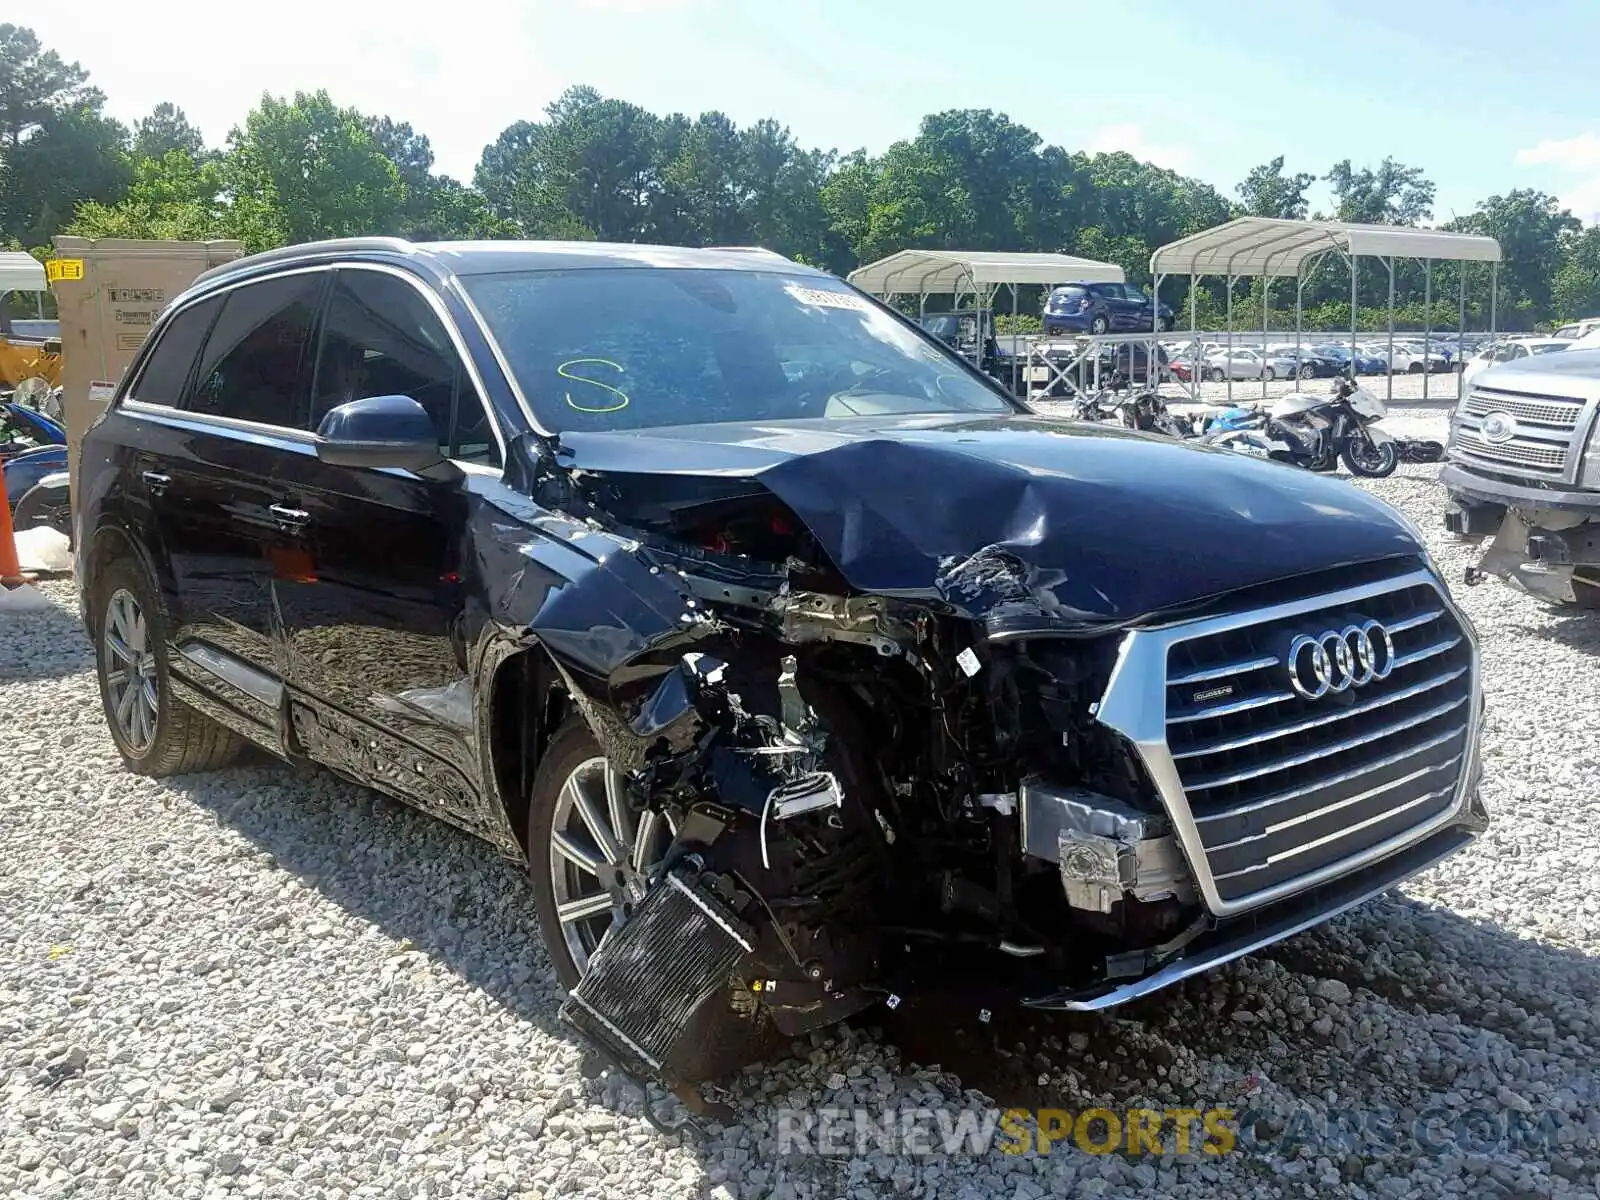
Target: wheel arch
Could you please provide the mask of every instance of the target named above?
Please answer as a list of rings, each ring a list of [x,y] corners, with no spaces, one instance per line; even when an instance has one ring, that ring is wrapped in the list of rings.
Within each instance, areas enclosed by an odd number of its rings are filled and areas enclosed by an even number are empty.
[[[574,708],[563,677],[547,650],[537,642],[506,642],[496,647],[487,658],[480,676],[484,707],[481,728],[485,782],[505,822],[505,828],[525,856],[528,848],[528,812],[534,775],[554,735]]]
[[[83,596],[82,604],[88,621],[93,621],[93,607],[88,601],[96,594],[99,577],[114,563],[125,559],[133,561],[145,575],[162,605],[169,608],[171,580],[169,575],[159,568],[155,557],[146,543],[119,524],[107,523],[95,530],[81,549],[81,585]]]

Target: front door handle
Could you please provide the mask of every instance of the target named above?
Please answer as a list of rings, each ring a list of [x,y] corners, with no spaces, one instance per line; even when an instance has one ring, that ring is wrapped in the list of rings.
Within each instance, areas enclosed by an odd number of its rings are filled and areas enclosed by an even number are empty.
[[[142,476],[152,496],[158,497],[164,494],[171,481],[170,476],[165,474],[153,471],[143,471]]]
[[[300,530],[309,522],[310,516],[307,511],[273,503],[269,508],[275,523],[280,529],[291,532]]]

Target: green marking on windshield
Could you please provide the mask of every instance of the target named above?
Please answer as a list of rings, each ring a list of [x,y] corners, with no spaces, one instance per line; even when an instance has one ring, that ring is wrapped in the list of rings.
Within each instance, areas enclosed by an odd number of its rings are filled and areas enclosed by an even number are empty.
[[[616,402],[599,406],[582,404],[575,400],[569,390],[565,394],[565,400],[568,406],[579,412],[590,413],[606,413],[619,411],[629,405],[630,397],[623,391],[607,383],[569,372],[568,368],[584,364],[594,364],[612,368],[620,374],[625,372],[625,368],[616,362],[601,358],[575,358],[559,364],[557,368],[558,374],[564,378],[590,385],[617,398]]]

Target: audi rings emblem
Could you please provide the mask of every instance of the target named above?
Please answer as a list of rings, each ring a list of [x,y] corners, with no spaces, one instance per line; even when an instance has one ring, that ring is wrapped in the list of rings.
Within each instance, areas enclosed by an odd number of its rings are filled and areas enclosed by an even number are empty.
[[[1368,620],[1362,623],[1349,625],[1340,630],[1328,630],[1316,635],[1299,635],[1291,642],[1287,657],[1289,682],[1295,693],[1307,700],[1321,699],[1330,693],[1342,693],[1388,677],[1395,667],[1396,655],[1390,632],[1378,620]]]

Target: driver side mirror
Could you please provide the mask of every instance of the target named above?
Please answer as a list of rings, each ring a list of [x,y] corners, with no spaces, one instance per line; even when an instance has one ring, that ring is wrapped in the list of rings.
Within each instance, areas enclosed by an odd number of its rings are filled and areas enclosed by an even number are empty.
[[[330,465],[371,469],[402,469],[430,479],[449,480],[460,477],[460,470],[441,454],[434,425],[426,410],[408,395],[385,395],[349,401],[330,410],[319,423],[314,444],[318,459]]]

